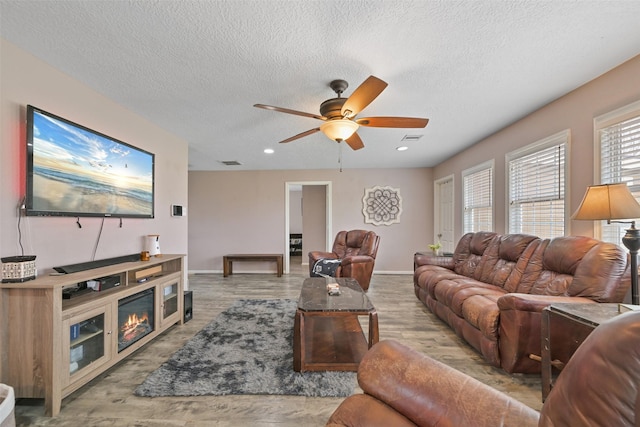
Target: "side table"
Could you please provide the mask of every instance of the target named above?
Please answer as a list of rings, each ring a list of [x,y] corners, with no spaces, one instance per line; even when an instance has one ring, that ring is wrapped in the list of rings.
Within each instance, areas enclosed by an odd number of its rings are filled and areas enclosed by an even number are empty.
[[[541,347],[541,362],[542,402],[546,399],[553,386],[553,370],[561,371],[578,347],[597,326],[619,314],[617,303],[586,303],[582,304],[572,303],[555,303],[545,308],[542,313],[541,336],[542,340]]]

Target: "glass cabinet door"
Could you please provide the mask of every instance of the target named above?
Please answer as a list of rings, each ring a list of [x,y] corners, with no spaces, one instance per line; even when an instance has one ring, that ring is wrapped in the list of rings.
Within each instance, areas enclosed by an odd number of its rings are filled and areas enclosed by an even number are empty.
[[[180,279],[176,279],[162,286],[162,321],[166,320],[176,313],[178,312],[178,296],[178,288],[179,290],[178,281]]]
[[[66,385],[71,383],[110,359],[111,354],[110,339],[112,334],[111,327],[110,311],[105,306],[63,321],[63,359],[66,363],[62,365],[68,368],[68,375],[64,376]]]

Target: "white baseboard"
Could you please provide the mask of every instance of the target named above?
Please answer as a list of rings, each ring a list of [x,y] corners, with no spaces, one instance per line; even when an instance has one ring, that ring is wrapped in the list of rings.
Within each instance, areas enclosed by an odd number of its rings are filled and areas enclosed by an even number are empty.
[[[382,271],[374,270],[373,274],[376,275],[376,274],[383,275],[413,275],[413,270],[405,271]]]
[[[372,273],[375,275],[377,274],[382,275],[413,275],[413,270],[405,271],[380,271],[376,270]],[[223,274],[223,270],[188,270],[188,274]],[[270,270],[258,271],[241,271],[235,272],[238,274],[275,274],[275,272]]]

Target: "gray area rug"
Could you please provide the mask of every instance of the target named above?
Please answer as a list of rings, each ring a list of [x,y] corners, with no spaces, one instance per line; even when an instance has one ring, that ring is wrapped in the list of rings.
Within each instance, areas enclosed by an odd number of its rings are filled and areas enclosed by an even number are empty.
[[[255,300],[243,299],[235,302],[193,337],[167,361],[151,374],[135,391],[135,395],[148,397],[167,396],[233,395],[251,394],[296,395],[314,397],[345,397],[353,394],[357,384],[355,372],[312,372],[298,373],[293,370],[293,325],[297,302],[292,300]]]

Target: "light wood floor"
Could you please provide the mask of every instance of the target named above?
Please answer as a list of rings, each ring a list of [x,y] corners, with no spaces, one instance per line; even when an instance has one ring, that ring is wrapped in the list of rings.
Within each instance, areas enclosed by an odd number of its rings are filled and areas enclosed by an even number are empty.
[[[221,274],[190,275],[189,286],[194,295],[194,319],[183,325],[174,327],[115,367],[63,400],[61,413],[55,418],[43,417],[43,401],[35,399],[21,399],[16,402],[16,421],[18,426],[198,426],[323,426],[342,398],[312,398],[292,396],[223,396],[142,398],[133,395],[134,389],[193,335],[238,298],[284,298],[297,299],[303,278],[307,276],[308,266],[300,266],[299,259],[292,259],[291,274],[279,278],[274,274],[235,274],[225,279]],[[380,339],[396,339],[476,378],[538,410],[541,406],[540,379],[537,375],[509,375],[485,363],[482,358],[418,301],[413,292],[412,276],[408,275],[374,275],[368,295],[378,310]]]

